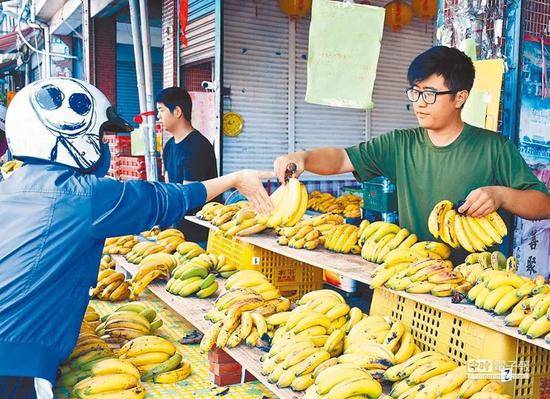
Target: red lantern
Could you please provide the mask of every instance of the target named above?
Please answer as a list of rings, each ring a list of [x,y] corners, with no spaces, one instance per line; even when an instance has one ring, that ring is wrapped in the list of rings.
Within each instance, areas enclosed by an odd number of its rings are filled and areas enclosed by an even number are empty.
[[[312,0],[279,0],[279,6],[282,12],[291,17],[296,19],[301,17],[305,15],[311,11],[312,4]]]
[[[393,0],[385,6],[386,10],[385,21],[385,25],[390,27],[393,31],[397,32],[401,30],[402,27],[410,23],[412,19],[413,13],[412,8],[408,4],[401,0]]]
[[[438,0],[412,0],[412,8],[415,15],[421,18],[426,22],[427,22],[437,14],[438,8]]]

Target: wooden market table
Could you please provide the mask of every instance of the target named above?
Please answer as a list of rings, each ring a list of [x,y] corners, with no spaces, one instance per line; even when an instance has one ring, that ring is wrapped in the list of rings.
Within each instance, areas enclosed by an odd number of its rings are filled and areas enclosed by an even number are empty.
[[[214,297],[204,299],[200,299],[196,297],[182,297],[174,295],[166,291],[164,281],[155,281],[148,286],[149,290],[176,313],[185,319],[201,332],[205,333],[212,324],[208,321],[204,319],[204,315],[213,308]],[[269,390],[280,399],[294,399],[301,398],[304,394],[292,391],[290,388],[282,389],[271,383],[267,379],[267,377],[261,374],[261,365],[260,358],[263,352],[256,348],[252,348],[245,345],[241,345],[232,349],[224,348],[224,350],[236,360],[244,369],[249,372]],[[136,274],[138,269],[137,265],[130,263],[121,255],[111,255],[118,267],[123,269],[132,276]]]
[[[285,246],[277,245],[276,236],[272,231],[266,231],[257,235],[234,238],[243,242],[248,243],[283,256],[303,262],[316,267],[338,273],[345,277],[367,284],[372,282],[372,273],[378,265],[367,261],[356,255],[348,255],[331,252],[323,248],[319,248],[315,250],[295,249]],[[381,289],[387,290],[400,296],[467,320],[550,351],[550,345],[543,338],[531,339],[519,333],[516,328],[505,326],[503,316],[496,316],[468,304],[455,304],[451,302],[450,298],[438,297],[428,294],[411,294],[404,291],[393,291],[382,287]],[[192,216],[186,216],[188,220],[213,230],[218,228],[207,222]]]

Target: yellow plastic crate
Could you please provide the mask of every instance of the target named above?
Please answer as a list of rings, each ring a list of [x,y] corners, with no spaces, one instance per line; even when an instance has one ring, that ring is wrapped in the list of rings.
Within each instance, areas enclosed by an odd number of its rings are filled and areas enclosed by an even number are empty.
[[[371,307],[371,314],[391,316],[393,319],[400,320],[409,327],[418,345],[424,350],[434,350],[447,355],[460,364],[464,364],[470,360],[480,359],[493,361],[493,364],[515,362],[519,365],[527,361],[529,378],[515,379],[504,384],[505,392],[517,399],[539,399],[548,398],[550,382],[550,352],[544,349],[456,316],[400,296],[384,289],[375,289]]]
[[[237,238],[228,238],[218,233],[211,230],[208,237],[207,251],[216,254],[222,254],[226,256],[228,262],[240,270],[253,269],[261,272],[280,290],[282,295],[290,299],[296,299],[308,292],[321,288],[323,281],[323,274],[321,269],[309,265],[250,244],[242,242]]]

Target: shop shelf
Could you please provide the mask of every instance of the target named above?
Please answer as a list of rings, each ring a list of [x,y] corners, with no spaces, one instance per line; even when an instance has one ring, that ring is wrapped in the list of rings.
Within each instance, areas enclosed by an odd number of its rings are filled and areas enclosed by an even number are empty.
[[[224,237],[221,233],[210,230],[207,247],[208,252],[225,255],[229,263],[235,265],[239,270],[251,269],[260,271],[281,291],[282,295],[291,299],[299,298],[307,292],[321,288],[323,281],[323,275],[322,270],[299,261],[286,257],[265,249],[243,242],[238,239]]]
[[[460,364],[467,364],[473,372],[487,371],[493,374],[501,374],[503,368],[510,367],[514,373],[528,373],[530,378],[520,378],[514,379],[504,384],[506,392],[516,399],[539,399],[547,396],[541,394],[550,381],[550,351],[492,329],[470,321],[462,317],[439,310],[424,303],[420,303],[384,289],[376,289],[374,293],[371,308],[371,314],[388,315],[395,319],[400,320],[409,327],[418,344],[424,350],[434,350],[445,354]],[[522,365],[528,365],[528,369],[517,367]],[[485,370],[484,365],[490,366]],[[474,360],[479,363],[474,364]]]
[[[326,270],[331,271],[368,285],[373,281],[371,275],[378,265],[364,260],[359,256],[334,253],[322,248],[311,251],[299,249],[293,249],[285,246],[281,246],[276,243],[276,236],[270,232],[265,232],[252,236],[237,238],[241,241],[280,255],[292,259]],[[518,333],[516,328],[509,327],[504,324],[504,316],[494,316],[489,313],[466,304],[455,304],[448,298],[442,298],[424,294],[411,294],[404,291],[395,292],[399,296],[431,307],[440,311],[455,315],[469,321],[486,327],[490,329],[536,346],[550,352],[550,346],[543,338],[531,339]],[[212,230],[218,230],[215,226],[189,215],[185,218]]]

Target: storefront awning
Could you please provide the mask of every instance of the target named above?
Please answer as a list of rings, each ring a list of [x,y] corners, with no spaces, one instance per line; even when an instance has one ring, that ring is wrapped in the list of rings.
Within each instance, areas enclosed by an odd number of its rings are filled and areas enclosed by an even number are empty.
[[[0,54],[10,53],[17,50],[18,34],[17,32],[11,32],[1,35],[0,36]],[[26,39],[29,37],[33,30],[31,27],[26,29],[22,30],[22,33]]]

